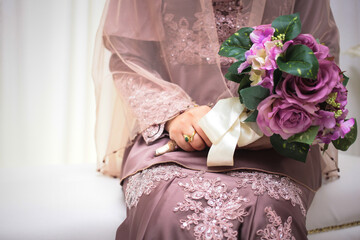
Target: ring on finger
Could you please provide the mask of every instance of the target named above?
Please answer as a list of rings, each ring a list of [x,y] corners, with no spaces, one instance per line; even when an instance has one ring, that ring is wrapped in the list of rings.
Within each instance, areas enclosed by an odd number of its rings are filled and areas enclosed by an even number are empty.
[[[196,133],[195,129],[193,133],[191,136],[185,134],[183,135],[184,137],[185,142],[190,142],[188,143],[192,142],[194,137]]]

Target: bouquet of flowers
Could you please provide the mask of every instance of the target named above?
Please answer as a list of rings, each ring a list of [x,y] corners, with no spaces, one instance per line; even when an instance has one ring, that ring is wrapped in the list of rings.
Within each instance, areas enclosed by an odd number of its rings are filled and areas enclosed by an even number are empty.
[[[356,120],[352,118],[347,119],[348,112],[346,108],[347,100],[347,92],[346,85],[349,79],[340,69],[329,54],[329,48],[322,44],[311,35],[307,34],[301,34],[301,25],[299,14],[281,16],[274,20],[271,25],[261,25],[253,28],[247,27],[239,30],[225,41],[221,46],[219,53],[222,56],[238,59],[229,69],[225,77],[229,80],[239,83],[238,93],[240,102],[245,106],[247,116],[244,122],[256,124],[263,134],[269,136],[274,149],[282,155],[304,162],[311,145],[315,143],[325,143],[325,151],[329,143],[333,143],[337,149],[346,151],[356,138],[357,132]]]

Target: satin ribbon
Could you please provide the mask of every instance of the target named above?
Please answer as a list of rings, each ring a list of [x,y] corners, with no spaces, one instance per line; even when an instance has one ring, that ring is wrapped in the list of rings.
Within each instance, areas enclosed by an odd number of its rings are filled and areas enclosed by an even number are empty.
[[[257,140],[263,136],[262,132],[260,131],[255,123],[247,123],[243,121],[248,117],[245,106],[239,102],[239,98],[236,97],[219,100],[218,102],[198,123],[208,137],[212,144],[207,157],[207,166],[234,166],[233,156],[236,148],[236,146],[241,147],[245,146]]]

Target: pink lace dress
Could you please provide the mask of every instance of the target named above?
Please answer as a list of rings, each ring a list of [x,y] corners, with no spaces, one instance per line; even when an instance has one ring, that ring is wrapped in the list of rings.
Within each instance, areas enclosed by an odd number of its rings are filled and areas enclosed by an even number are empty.
[[[127,217],[117,230],[117,239],[307,239],[307,231],[305,225],[306,214],[316,191],[321,185],[320,152],[317,145],[313,147],[305,164],[282,157],[273,150],[252,151],[238,149],[235,153],[233,167],[206,167],[206,160],[208,149],[198,152],[175,151],[158,157],[154,156],[155,150],[166,143],[169,139],[164,129],[164,123],[154,124],[135,139],[134,144],[126,150],[120,175],[125,195],[127,210]],[[205,26],[200,13],[194,13],[195,19],[177,18],[171,13],[171,9],[165,9],[162,14],[167,37],[173,43],[167,45],[171,67],[176,65],[180,77],[182,64],[197,66],[196,64],[203,61],[210,62],[209,71],[211,71],[212,58],[206,46],[196,46],[202,36],[200,29]],[[242,1],[234,0],[212,0],[219,42],[223,41],[238,29],[246,25],[250,17],[243,8]],[[213,85],[209,83],[207,87],[199,88],[196,81],[179,80],[178,85],[182,88],[199,104],[211,104],[217,100],[212,97],[221,95],[226,86]],[[171,107],[173,112],[166,116],[173,116],[180,111],[189,107],[189,102],[179,100],[177,105],[167,105],[166,92],[164,92],[164,101],[155,107],[142,99],[132,97],[130,103],[136,106],[147,106],[148,111],[159,111],[159,117],[163,116],[161,111]],[[114,81],[118,84],[127,84],[123,88],[133,88],[141,94],[141,87],[147,88],[145,85],[134,87],[131,82]],[[279,14],[290,14],[294,9],[294,5],[283,4]],[[233,61],[223,58],[220,63],[224,72]],[[233,88],[232,83],[227,83],[229,90]],[[146,113],[142,112],[143,118],[146,122]],[[273,19],[265,19],[268,23]]]

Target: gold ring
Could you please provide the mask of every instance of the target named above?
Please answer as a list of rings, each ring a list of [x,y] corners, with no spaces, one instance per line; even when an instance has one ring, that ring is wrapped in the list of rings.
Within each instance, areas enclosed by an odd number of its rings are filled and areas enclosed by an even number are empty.
[[[183,135],[185,140],[185,142],[190,142],[188,143],[192,142],[194,137],[196,133],[195,129],[193,133],[191,136],[185,134]]]

